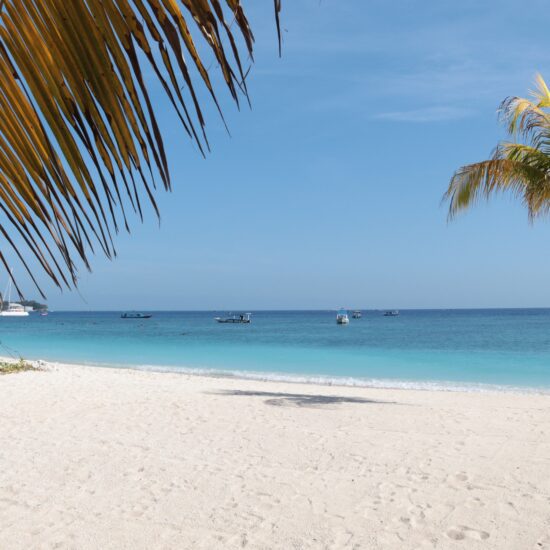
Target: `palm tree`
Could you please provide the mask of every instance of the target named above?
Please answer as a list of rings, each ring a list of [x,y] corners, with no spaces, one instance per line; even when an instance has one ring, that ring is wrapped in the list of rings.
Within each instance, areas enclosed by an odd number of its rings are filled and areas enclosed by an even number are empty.
[[[32,264],[38,264],[58,287],[76,286],[77,262],[90,267],[88,255],[98,246],[108,257],[116,256],[112,238],[121,226],[129,230],[128,211],[136,212],[142,219],[142,200],[149,200],[158,214],[153,192],[158,180],[166,190],[171,188],[169,168],[154,101],[150,94],[151,78],[144,77],[147,70],[161,86],[183,128],[202,153],[208,149],[200,88],[208,93],[221,113],[213,81],[221,80],[238,105],[240,96],[248,100],[246,78],[248,60],[252,60],[254,36],[239,0],[0,0],[0,231],[37,285]],[[280,46],[280,0],[273,0]],[[211,76],[208,62],[214,62],[218,73]],[[0,248],[0,260],[9,271],[5,255]]]
[[[507,98],[501,105],[500,114],[510,135],[521,142],[502,142],[496,148],[491,159],[462,167],[452,177],[444,199],[449,201],[449,216],[453,217],[458,211],[466,209],[482,198],[488,198],[499,191],[509,191],[522,200],[527,208],[530,221],[538,216],[546,214],[550,211],[550,112],[550,92],[542,76],[536,75],[536,90],[531,93],[533,100],[516,97]]]

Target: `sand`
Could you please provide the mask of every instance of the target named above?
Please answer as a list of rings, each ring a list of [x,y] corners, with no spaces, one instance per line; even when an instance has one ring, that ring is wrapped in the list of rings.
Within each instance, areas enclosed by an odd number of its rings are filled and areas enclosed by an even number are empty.
[[[296,549],[307,548],[416,549],[420,548],[507,549],[550,549],[550,396],[503,393],[469,393],[332,387],[72,366],[50,365],[46,371],[0,375],[0,549],[77,549]]]

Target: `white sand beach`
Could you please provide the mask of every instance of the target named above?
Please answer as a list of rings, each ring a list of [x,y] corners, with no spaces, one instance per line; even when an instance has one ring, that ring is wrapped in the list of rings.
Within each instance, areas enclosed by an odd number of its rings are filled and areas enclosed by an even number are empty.
[[[0,549],[106,549],[322,549],[326,548],[387,549],[550,549],[550,396],[503,393],[469,393],[329,387],[49,364],[44,372],[27,372],[0,376]]]

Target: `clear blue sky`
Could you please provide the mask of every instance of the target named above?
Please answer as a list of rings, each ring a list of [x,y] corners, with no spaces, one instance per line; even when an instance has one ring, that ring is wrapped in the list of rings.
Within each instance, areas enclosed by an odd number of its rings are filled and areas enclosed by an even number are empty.
[[[480,206],[448,225],[440,199],[454,170],[462,164],[486,158],[503,133],[496,120],[496,107],[507,95],[526,95],[538,70],[549,78],[547,3],[536,0],[523,9],[516,1],[442,0],[435,2],[364,0],[283,0],[282,22],[284,30],[283,58],[278,59],[271,0],[246,1],[257,40],[256,61],[248,81],[254,108],[238,112],[226,97],[223,102],[232,135],[228,137],[214,112],[210,110],[207,129],[213,152],[203,160],[176,124],[167,105],[162,121],[175,187],[173,194],[157,193],[162,215],[160,228],[151,212],[143,226],[135,218],[131,237],[121,233],[116,241],[119,257],[113,262],[95,256],[92,275],[81,271],[80,293],[61,293],[46,284],[51,309],[182,309],[359,308],[422,308],[550,306],[550,227],[547,220],[529,226],[525,209],[508,196]]]

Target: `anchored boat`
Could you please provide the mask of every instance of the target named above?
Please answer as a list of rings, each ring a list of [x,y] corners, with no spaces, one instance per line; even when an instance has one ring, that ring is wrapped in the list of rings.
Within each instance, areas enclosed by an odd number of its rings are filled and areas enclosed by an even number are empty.
[[[121,314],[121,318],[124,319],[147,319],[152,317],[152,314],[146,314],[138,312],[128,312],[130,313],[125,313]]]
[[[397,310],[387,310],[389,311],[385,311],[384,316],[392,317],[399,316],[399,311]]]
[[[352,314],[352,318],[356,319],[360,319],[362,316],[362,312],[359,310],[354,310]]]
[[[340,309],[337,314],[336,319],[336,323],[339,324],[348,324],[349,322],[349,317],[347,311],[343,309]]]
[[[29,313],[21,303],[11,302],[12,280],[12,271],[10,270],[6,291],[4,295],[7,297],[7,306],[5,310],[3,301],[0,309],[0,316],[5,317],[27,317]]]
[[[216,317],[215,319],[218,323],[247,324],[251,323],[251,313],[243,313],[238,315],[234,315],[230,317],[223,318],[221,317]]]

